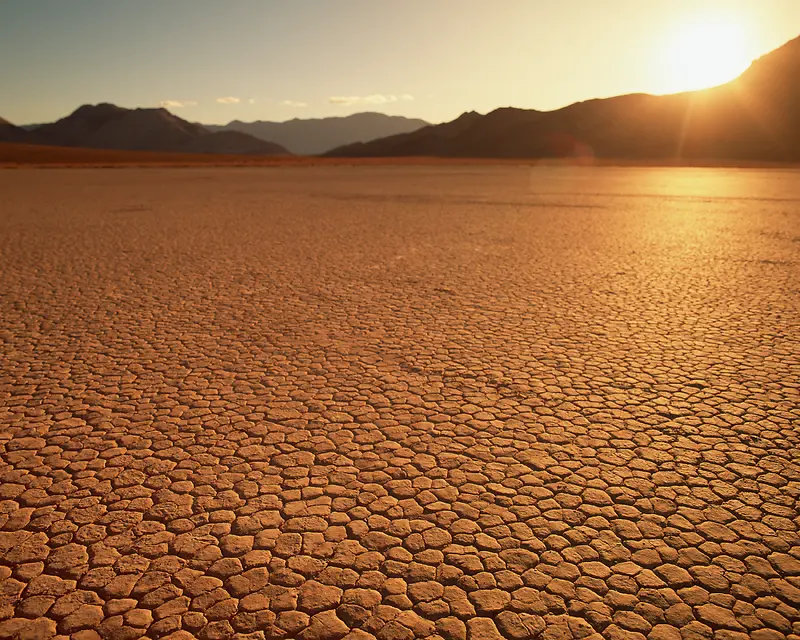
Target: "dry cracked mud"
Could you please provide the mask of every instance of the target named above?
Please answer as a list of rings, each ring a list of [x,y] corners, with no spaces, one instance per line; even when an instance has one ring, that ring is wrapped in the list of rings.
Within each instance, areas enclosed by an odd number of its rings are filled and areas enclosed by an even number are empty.
[[[588,638],[667,640],[800,639],[800,342],[800,173],[788,171],[408,166],[215,170],[12,170],[0,174],[0,638],[77,640],[150,638],[352,640]]]

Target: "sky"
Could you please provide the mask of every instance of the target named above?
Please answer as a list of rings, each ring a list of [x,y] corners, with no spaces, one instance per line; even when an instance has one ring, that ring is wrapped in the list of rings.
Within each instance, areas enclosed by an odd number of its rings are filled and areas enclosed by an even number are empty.
[[[19,125],[52,121],[87,103],[109,102],[126,107],[165,107],[184,119],[205,123],[321,117],[375,111],[441,122],[451,120],[467,110],[485,113],[502,106],[550,110],[581,100],[637,92],[668,93],[729,79],[732,56],[749,61],[800,35],[800,0],[0,0],[0,116]],[[711,24],[713,38],[702,35]]]

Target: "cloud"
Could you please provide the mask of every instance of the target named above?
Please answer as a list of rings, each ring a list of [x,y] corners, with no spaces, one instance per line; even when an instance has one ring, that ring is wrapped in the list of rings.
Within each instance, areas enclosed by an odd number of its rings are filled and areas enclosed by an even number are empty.
[[[413,101],[414,97],[409,94],[403,94],[399,95],[391,94],[373,94],[365,96],[332,96],[328,98],[328,102],[332,104],[343,105],[365,104],[370,105],[379,105],[401,101]]]
[[[236,97],[229,96],[227,97],[216,98],[216,102],[222,104],[237,104],[241,102],[240,98]]]
[[[179,109],[181,108],[197,106],[198,103],[195,101],[185,101],[169,100],[165,100],[160,103],[160,107],[168,109]]]
[[[256,103],[256,100],[253,98],[249,98],[248,101],[249,105],[250,103],[251,105]]]
[[[289,100],[285,100],[280,103],[286,106],[287,106],[299,108],[303,108],[308,106],[307,103],[303,102]]]

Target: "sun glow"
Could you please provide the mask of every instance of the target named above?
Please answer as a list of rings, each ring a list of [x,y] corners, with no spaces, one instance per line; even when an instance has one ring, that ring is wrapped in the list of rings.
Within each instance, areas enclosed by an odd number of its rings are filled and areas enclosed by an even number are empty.
[[[673,36],[666,49],[665,72],[665,92],[675,92],[702,89],[718,85],[732,80],[746,70],[752,60],[749,44],[745,28],[740,24],[720,20],[708,19],[683,26]]]

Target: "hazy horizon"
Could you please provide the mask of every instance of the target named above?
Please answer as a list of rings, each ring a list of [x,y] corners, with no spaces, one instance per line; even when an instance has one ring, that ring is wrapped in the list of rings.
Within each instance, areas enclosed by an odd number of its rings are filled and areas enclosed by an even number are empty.
[[[0,102],[0,116],[16,124],[50,122],[86,103],[110,102],[125,107],[165,107],[186,120],[208,124],[260,120],[280,121],[350,115],[369,111],[422,119],[434,123],[451,120],[466,111],[488,112],[503,106],[550,111],[577,101],[630,93],[670,93],[726,82],[752,61],[800,34],[800,12],[794,0],[705,2],[680,1],[643,6],[631,0],[617,2],[613,12],[588,0],[570,0],[557,4],[511,0],[497,4],[447,0],[431,5],[419,1],[373,4],[360,0],[324,5],[302,0],[286,5],[271,1],[242,0],[224,5],[208,0],[177,0],[164,4],[152,0],[113,4],[90,0],[61,3],[50,0],[31,0],[21,3],[0,0],[0,58],[5,61],[4,101]]]

